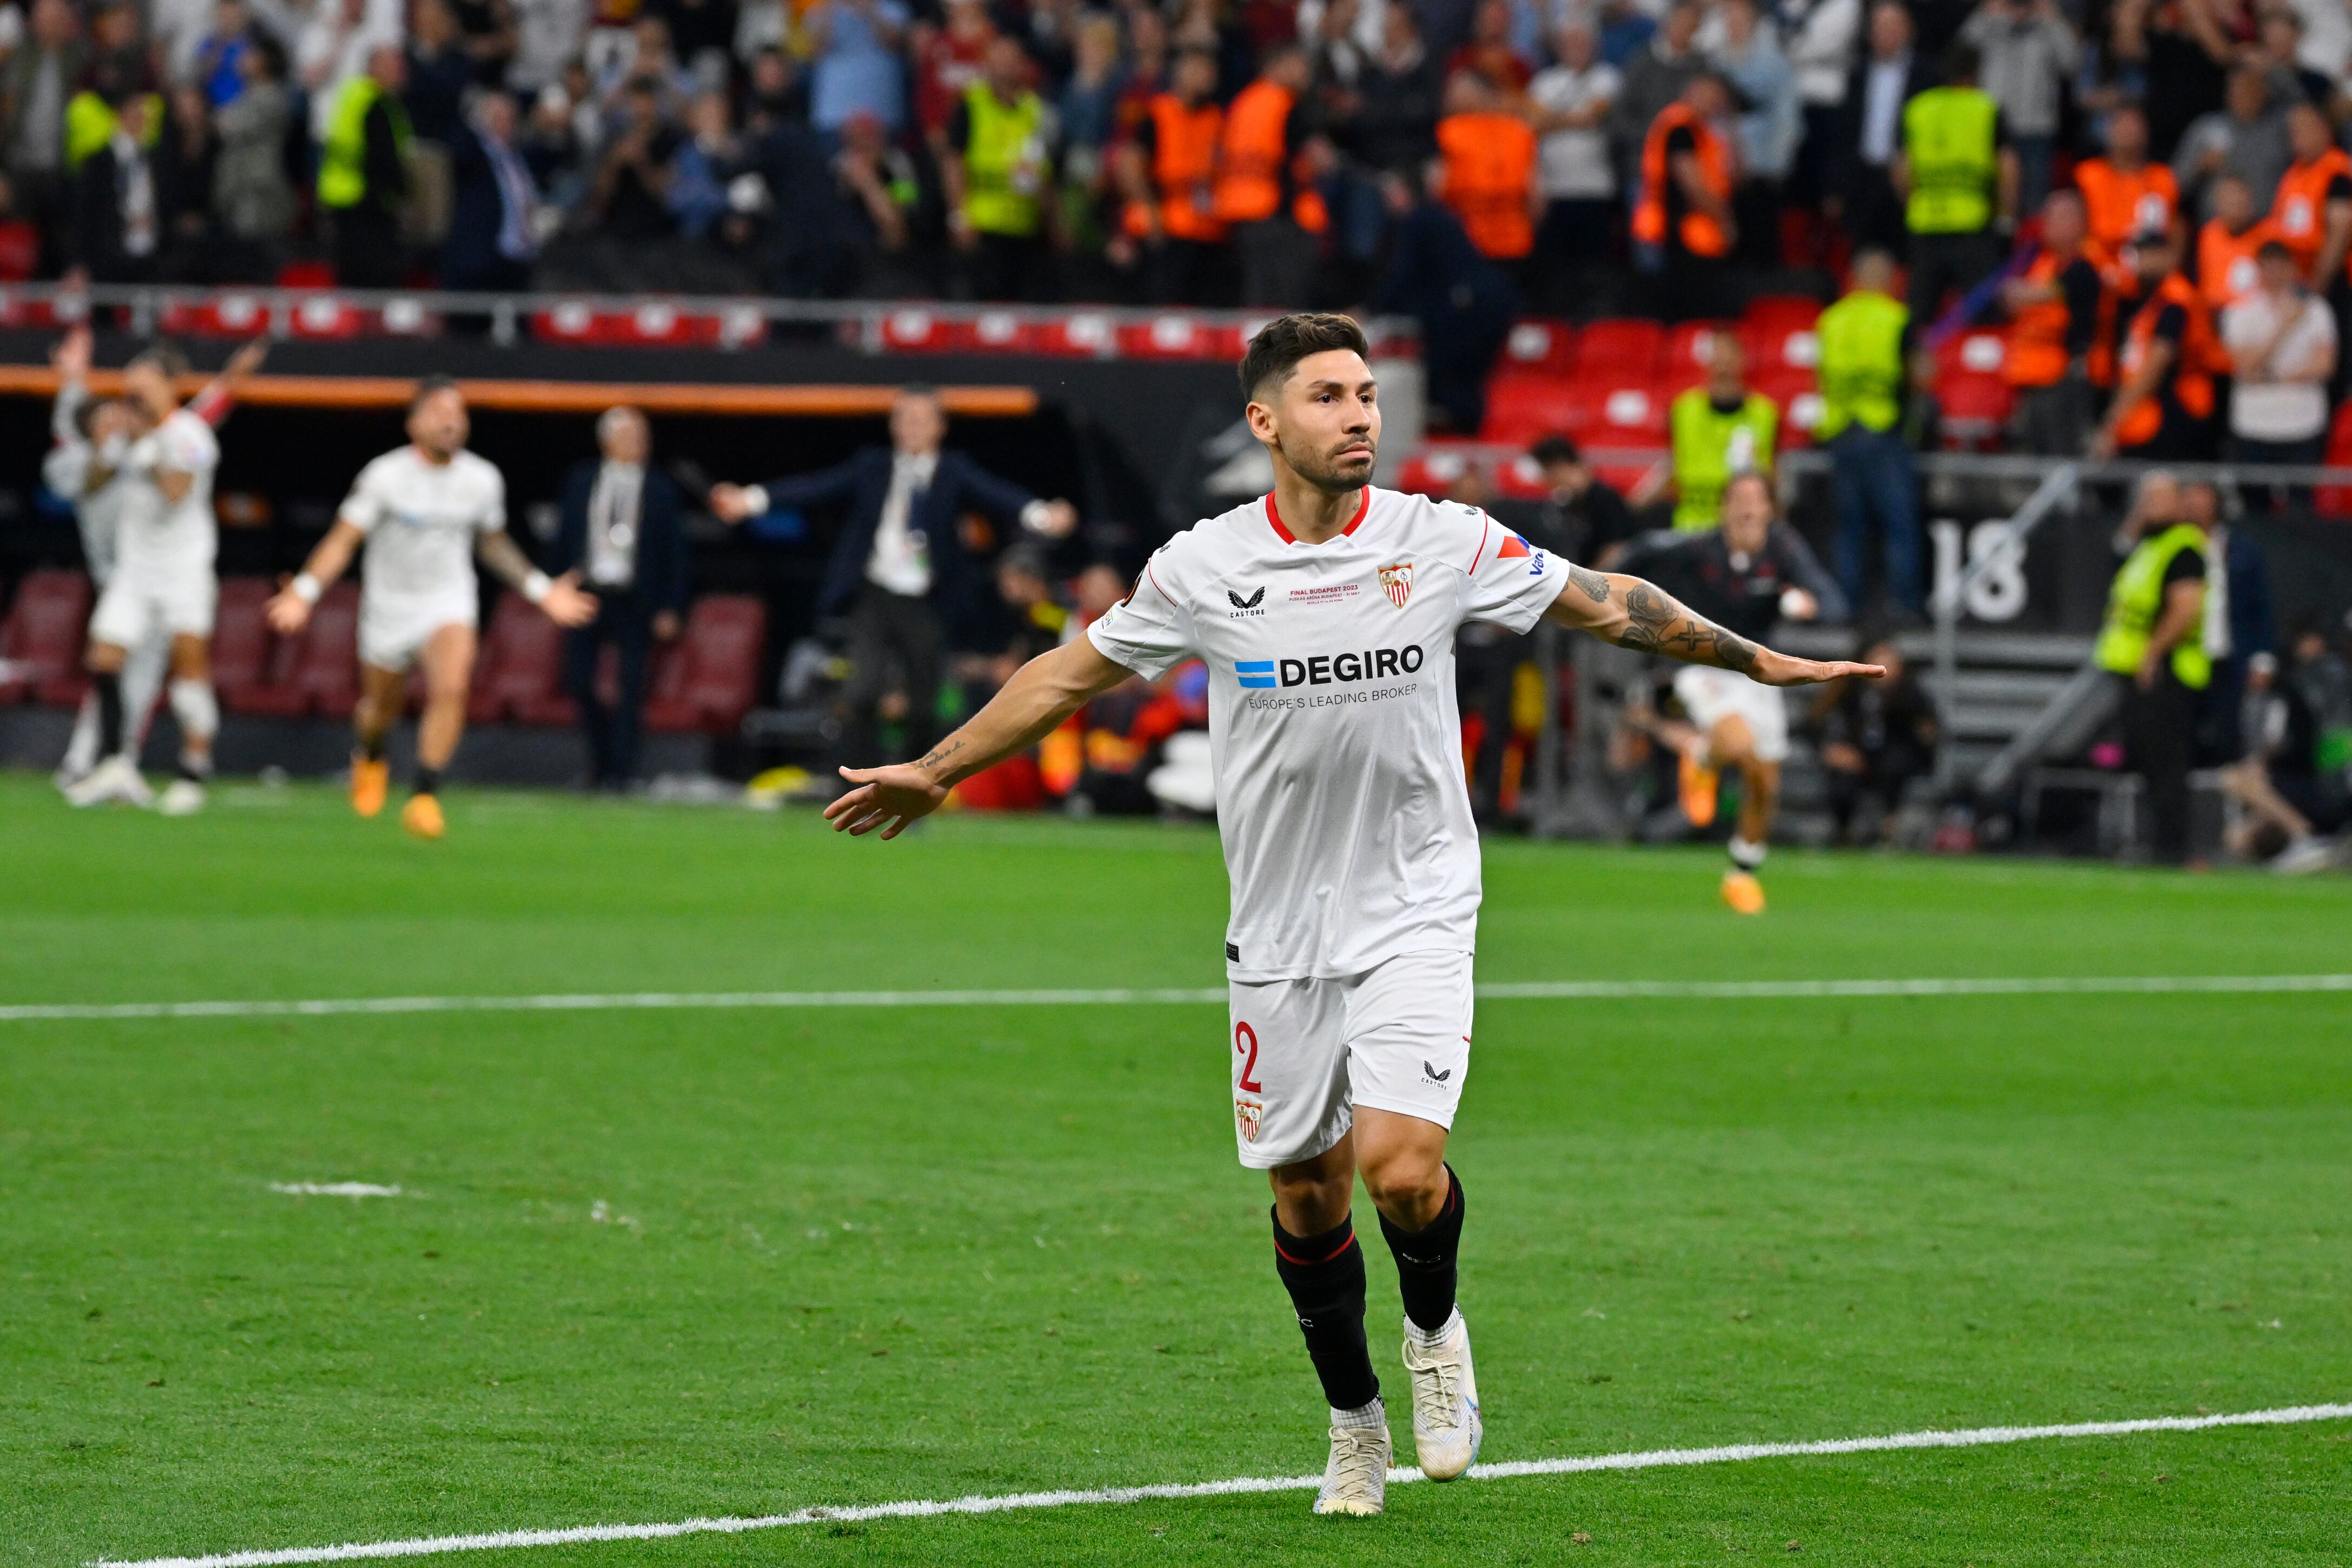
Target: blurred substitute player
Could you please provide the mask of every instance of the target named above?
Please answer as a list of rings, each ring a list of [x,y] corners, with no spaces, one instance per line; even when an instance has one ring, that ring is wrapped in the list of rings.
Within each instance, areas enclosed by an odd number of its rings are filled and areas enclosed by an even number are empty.
[[[427,692],[418,733],[418,771],[401,824],[418,837],[440,838],[446,828],[436,790],[462,734],[477,642],[478,595],[473,556],[562,626],[581,626],[595,615],[596,599],[578,588],[572,574],[553,580],[534,567],[505,531],[504,480],[496,466],[466,449],[470,426],[462,392],[446,377],[420,381],[407,412],[409,444],[381,456],[363,468],[331,527],[302,568],[268,605],[269,623],[281,637],[299,632],[318,600],[365,543],[358,641],[362,688],[354,712],[357,745],[351,797],[359,816],[373,818],[385,805],[389,778],[384,740],[405,707],[407,671],[421,665]]]
[[[1369,487],[1381,422],[1361,331],[1345,316],[1289,315],[1255,335],[1240,367],[1249,425],[1274,461],[1275,492],[1178,534],[1151,558],[1127,598],[1069,643],[1030,662],[972,719],[916,763],[844,772],[855,787],[826,807],[836,829],[893,837],[940,805],[957,782],[1034,744],[1099,691],[1198,657],[1208,661],[1217,803],[1234,901],[1226,936],[1235,1125],[1242,1164],[1270,1172],[1276,1262],[1330,1408],[1329,1453],[1318,1513],[1380,1513],[1391,1447],[1364,1330],[1365,1266],[1349,1213],[1360,1170],[1399,1268],[1418,1459],[1432,1479],[1459,1478],[1476,1456],[1482,1427],[1468,1335],[1454,1299],[1464,1190],[1444,1160],[1473,1035],[1472,957],[1480,890],[1478,843],[1464,775],[1453,664],[1456,628],[1475,618],[1525,633],[1544,615],[1625,646],[1794,685],[1877,669],[1789,658],[1696,617],[1647,582],[1577,567],[1535,549],[1475,509]]]
[[[88,326],[77,326],[60,342],[51,357],[60,379],[52,420],[53,446],[43,463],[43,482],[53,493],[73,503],[87,570],[101,593],[113,574],[122,505],[136,478],[113,466],[142,428],[139,414],[122,398],[92,399],[87,385],[93,340]],[[135,752],[162,688],[170,648],[170,633],[158,622],[128,651],[121,677],[128,749]],[[236,384],[262,363],[268,346],[258,341],[238,349],[223,371],[187,405],[190,411],[216,427],[233,406]],[[99,702],[95,686],[84,698],[56,778],[61,789],[87,776],[99,759]]]
[[[1761,474],[1735,477],[1723,493],[1721,523],[1700,535],[1646,535],[1619,563],[1631,572],[1646,574],[1743,638],[1759,641],[1779,619],[1843,621],[1848,614],[1843,595],[1795,530],[1778,521],[1771,485]],[[1720,891],[1725,902],[1740,914],[1761,914],[1766,899],[1757,873],[1763,862],[1779,797],[1780,770],[1789,752],[1786,702],[1780,691],[1737,668],[1694,666],[1677,671],[1673,687],[1690,721],[1655,724],[1659,737],[1681,752],[1681,794],[1684,811],[1696,827],[1715,821],[1720,770],[1734,768],[1740,775],[1740,813]]]
[[[211,424],[179,403],[175,382],[188,366],[175,349],[159,345],[139,353],[124,370],[124,402],[135,417],[139,434],[100,461],[122,476],[114,565],[91,618],[87,659],[98,703],[98,763],[65,792],[68,803],[80,807],[110,801],[155,805],[168,815],[187,815],[202,808],[219,715],[209,673],[209,645],[217,597],[215,566],[218,538],[211,492],[220,451]],[[131,653],[159,626],[170,637],[168,697],[183,742],[176,776],[159,799],[152,796],[135,763],[136,727],[127,722],[122,676]]]

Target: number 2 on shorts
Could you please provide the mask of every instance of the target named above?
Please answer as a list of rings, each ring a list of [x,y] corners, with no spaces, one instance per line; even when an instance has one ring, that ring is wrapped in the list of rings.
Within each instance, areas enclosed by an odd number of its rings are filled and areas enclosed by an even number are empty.
[[[1246,1021],[1235,1025],[1235,1048],[1237,1052],[1246,1052],[1246,1060],[1243,1066],[1238,1084],[1240,1089],[1252,1093],[1263,1093],[1262,1085],[1254,1079],[1253,1075],[1257,1058],[1259,1047],[1255,1030]]]

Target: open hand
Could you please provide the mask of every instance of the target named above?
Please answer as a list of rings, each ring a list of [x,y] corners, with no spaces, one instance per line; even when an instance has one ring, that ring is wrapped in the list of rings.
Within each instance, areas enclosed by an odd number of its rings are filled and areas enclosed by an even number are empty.
[[[900,764],[872,769],[840,768],[841,775],[856,786],[828,805],[824,815],[835,829],[861,837],[880,827],[883,839],[894,838],[918,819],[939,808],[949,792],[919,765]]]
[[[1822,683],[1847,678],[1883,679],[1886,672],[1883,666],[1846,661],[1820,661],[1799,658],[1762,649],[1754,667],[1745,673],[1761,685],[1785,687]]]
[[[299,633],[307,623],[312,609],[311,602],[294,591],[290,585],[283,585],[269,598],[265,607],[266,617],[272,631],[282,637],[290,637]]]
[[[87,378],[91,364],[93,342],[91,330],[85,324],[78,324],[70,330],[53,350],[51,355],[51,365],[67,380],[79,382]]]
[[[745,487],[723,482],[712,486],[709,493],[708,503],[710,512],[723,522],[730,524],[740,523],[751,514],[751,500]]]
[[[577,627],[593,620],[598,613],[599,602],[595,595],[579,588],[577,572],[568,572],[551,582],[539,607],[557,625],[567,627]]]

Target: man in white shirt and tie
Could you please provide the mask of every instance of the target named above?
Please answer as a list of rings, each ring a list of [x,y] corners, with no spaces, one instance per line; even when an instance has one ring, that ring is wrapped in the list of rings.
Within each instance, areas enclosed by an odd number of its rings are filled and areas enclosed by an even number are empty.
[[[880,754],[877,713],[887,691],[898,689],[906,700],[899,752],[917,757],[928,751],[936,733],[938,696],[948,637],[976,608],[986,568],[966,550],[958,524],[963,513],[977,511],[1000,524],[1056,540],[1076,528],[1077,512],[1066,500],[1045,500],[985,471],[961,452],[943,449],[947,416],[936,391],[911,385],[899,391],[890,412],[890,447],[868,447],[834,468],[755,486],[717,485],[710,491],[709,509],[725,522],[751,522],[763,537],[797,538],[800,509],[847,504],[815,608],[817,617],[847,616],[852,674],[840,702],[842,754],[857,760]],[[904,684],[892,687],[894,666]]]

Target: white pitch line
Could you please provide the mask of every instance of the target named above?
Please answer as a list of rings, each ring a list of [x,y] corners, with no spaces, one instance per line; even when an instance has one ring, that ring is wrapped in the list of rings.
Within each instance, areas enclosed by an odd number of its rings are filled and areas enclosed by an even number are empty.
[[[1228,994],[1223,988],[993,989],[586,994],[71,1004],[0,1005],[0,1022],[276,1017],[452,1013],[864,1008],[954,1006],[1197,1005],[1224,1003]],[[1656,999],[1670,1000],[1938,997],[2002,995],[2322,993],[2352,992],[2352,973],[2273,975],[2194,975],[1703,981],[1582,981],[1492,983],[1476,986],[1481,999]]]
[[[779,1515],[696,1519],[661,1523],[526,1530],[316,1547],[254,1550],[198,1556],[92,1561],[85,1568],[262,1568],[295,1564],[753,1531],[824,1522],[851,1522],[1316,1489],[1322,1477],[1303,1476],[1035,1492],[809,1509]],[[1916,1432],[1802,1442],[1752,1444],[1572,1457],[1475,1466],[1468,1476],[1482,1480],[1751,1461],[1765,1458],[1990,1446],[2057,1438],[2194,1431],[2216,1427],[2288,1425],[2352,1418],[2352,1404],[2327,1404],[2219,1415]],[[1416,1468],[1391,1471],[1392,1484],[1423,1480]]]
[[[313,1195],[346,1197],[355,1199],[369,1197],[394,1197],[402,1195],[403,1190],[398,1184],[386,1185],[351,1181],[333,1183],[269,1183],[270,1191],[289,1195]]]

